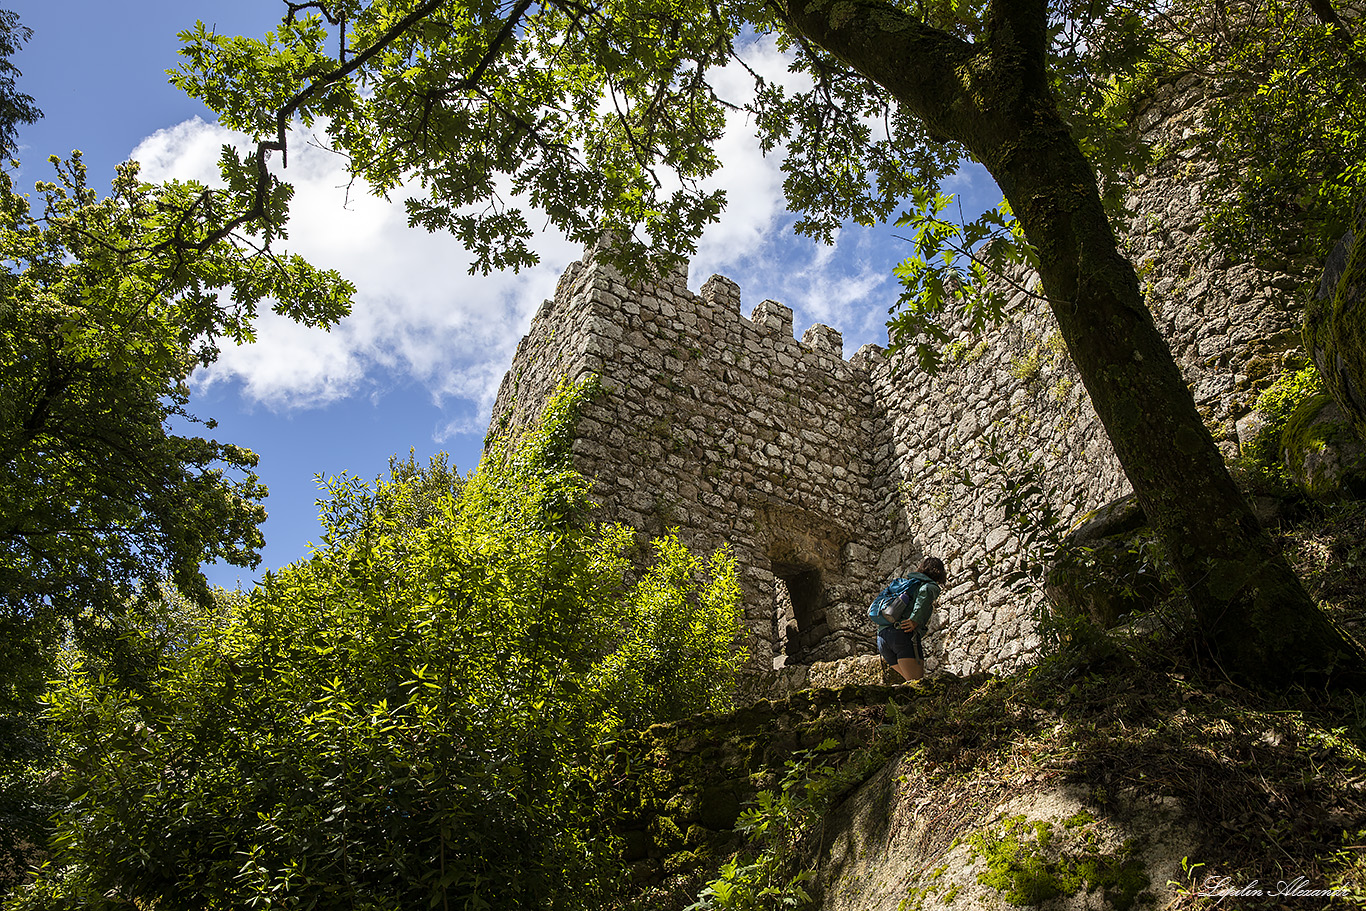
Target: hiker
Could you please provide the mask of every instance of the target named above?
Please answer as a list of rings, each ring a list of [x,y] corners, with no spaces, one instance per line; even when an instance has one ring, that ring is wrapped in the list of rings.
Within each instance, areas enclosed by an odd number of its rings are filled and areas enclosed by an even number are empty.
[[[878,651],[885,663],[895,668],[905,682],[920,680],[924,674],[924,655],[922,637],[928,622],[934,602],[946,580],[946,571],[943,562],[937,558],[927,556],[921,562],[916,572],[907,577],[907,581],[912,582],[880,609],[880,617],[874,617],[880,627],[877,636]]]

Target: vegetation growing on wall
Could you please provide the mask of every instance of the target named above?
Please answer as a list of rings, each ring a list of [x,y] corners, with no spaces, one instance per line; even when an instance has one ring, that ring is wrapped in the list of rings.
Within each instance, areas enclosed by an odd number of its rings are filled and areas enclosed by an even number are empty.
[[[701,716],[620,741],[618,763],[634,756],[623,786],[640,803],[636,831],[659,834],[638,839],[633,868],[648,887],[634,893],[643,909],[683,908],[702,893],[701,905],[778,908],[801,864],[765,881],[765,850],[728,838],[746,802],[754,807],[748,818],[785,818],[780,792],[804,753],[828,734],[843,746],[816,759],[839,770],[806,794],[837,801],[892,757],[900,764],[878,772],[896,780],[873,789],[879,799],[900,790],[900,780],[914,780],[914,809],[882,809],[913,831],[914,856],[892,854],[908,887],[902,907],[910,911],[949,908],[967,889],[1028,905],[1048,894],[1088,893],[1123,908],[1148,891],[1179,907],[1204,907],[1195,895],[1210,876],[1269,882],[1303,877],[1314,889],[1339,890],[1346,908],[1366,899],[1366,867],[1358,847],[1366,833],[1366,806],[1359,784],[1366,765],[1366,705],[1356,693],[1266,693],[1231,685],[1219,669],[1182,653],[1182,635],[1160,624],[1107,631],[1108,648],[1068,649],[1017,675],[934,679],[918,687],[861,687],[807,692],[725,716]],[[1317,594],[1326,583],[1350,592],[1365,572],[1362,527],[1356,514],[1302,531],[1313,548],[1294,547],[1296,563]],[[1149,867],[1148,847],[1171,834],[1127,826],[1134,806],[1176,808],[1172,821],[1190,841],[1189,879]],[[817,897],[842,888],[820,875],[851,876],[850,857],[823,867],[818,849],[851,837],[828,816],[811,830],[824,833],[804,863],[819,875],[796,885]],[[1086,807],[1047,822],[993,809],[1041,790],[1073,795]],[[1359,624],[1366,611],[1333,603],[1334,619]],[[853,838],[855,855],[887,847]],[[957,877],[975,846],[980,864]],[[1304,560],[1309,550],[1321,554],[1314,566]],[[762,879],[773,890],[758,902]],[[857,816],[854,825],[877,823]]]
[[[784,774],[777,788],[758,791],[751,805],[743,809],[734,827],[746,837],[754,852],[742,862],[739,854],[722,864],[717,877],[703,887],[698,898],[686,911],[759,911],[770,908],[801,908],[812,900],[805,887],[815,874],[804,861],[811,860],[801,850],[810,825],[817,821],[824,810],[821,784],[832,775],[833,769],[826,766],[813,767],[817,753],[837,746],[835,740],[829,740],[786,761]]]
[[[1220,88],[1206,135],[1199,140],[1218,167],[1207,192],[1213,238],[1229,249],[1313,270],[1348,226],[1366,184],[1366,35],[1362,32],[1361,6],[1351,2],[1302,3],[1285,0],[1259,0],[1241,8],[1216,8],[1193,20],[1177,51],[1186,65],[1213,75]]]

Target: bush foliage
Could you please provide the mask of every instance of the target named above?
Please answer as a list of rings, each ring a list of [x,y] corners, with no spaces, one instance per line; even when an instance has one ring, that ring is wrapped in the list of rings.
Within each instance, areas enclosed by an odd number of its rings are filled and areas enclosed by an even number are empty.
[[[617,729],[727,706],[739,660],[739,596],[732,559],[723,552],[699,561],[672,537],[656,542],[654,564],[636,574],[625,555],[634,537],[623,527],[592,523],[586,481],[569,467],[570,428],[585,387],[561,389],[538,429],[516,444],[497,445],[468,479],[403,463],[373,488],[351,477],[331,479],[320,505],[326,535],[311,557],[268,576],[246,599],[184,621],[162,650],[159,674],[139,687],[125,686],[74,655],[48,699],[67,798],[48,867],[10,903],[12,908],[131,907],[571,908],[589,906],[619,871],[595,796],[611,786],[590,756]],[[430,477],[451,479],[443,494]]]

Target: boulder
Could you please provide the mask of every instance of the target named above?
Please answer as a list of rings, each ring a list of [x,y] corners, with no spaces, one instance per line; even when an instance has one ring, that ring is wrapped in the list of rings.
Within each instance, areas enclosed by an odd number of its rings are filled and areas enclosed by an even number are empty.
[[[1188,810],[1174,798],[1146,799],[1127,795],[1102,807],[1091,800],[1084,789],[1062,785],[1030,786],[1021,781],[999,790],[987,784],[926,775],[913,755],[904,755],[877,772],[829,815],[822,831],[823,854],[812,890],[822,911],[940,911],[1001,911],[1015,907],[1109,911],[1176,907],[1182,901],[1183,859],[1196,856],[1202,837]],[[1085,869],[1087,880],[1065,883],[1049,870]]]
[[[1281,444],[1283,462],[1292,479],[1310,497],[1320,501],[1366,496],[1366,448],[1333,397],[1324,392],[1305,399],[1296,409],[1282,431]]]
[[[1066,537],[1059,557],[1049,569],[1045,586],[1045,595],[1063,616],[1086,616],[1103,628],[1114,627],[1125,616],[1150,610],[1171,592],[1172,586],[1157,564],[1152,547],[1146,546],[1147,520],[1134,495],[1130,494],[1085,514]]]
[[[1304,342],[1334,400],[1361,440],[1366,440],[1366,204],[1358,209],[1354,230],[1350,230],[1341,238],[1329,257],[1317,292],[1307,308],[1304,329]]]
[[[1147,520],[1135,494],[1129,494],[1083,514],[1074,524],[1067,537],[1070,544],[1088,543],[1105,538],[1130,534],[1147,526]]]

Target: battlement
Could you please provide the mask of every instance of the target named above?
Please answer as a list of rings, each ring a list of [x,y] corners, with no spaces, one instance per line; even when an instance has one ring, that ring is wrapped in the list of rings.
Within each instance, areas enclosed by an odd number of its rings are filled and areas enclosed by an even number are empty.
[[[838,365],[864,370],[867,356],[856,361],[844,360],[842,333],[818,322],[806,330],[798,341],[794,334],[793,308],[767,298],[754,307],[747,319],[741,312],[741,289],[735,282],[721,275],[711,275],[696,295],[689,290],[687,265],[648,285],[632,285],[614,268],[597,260],[591,250],[568,268],[558,284],[555,298],[542,304],[532,328],[558,311],[591,308],[610,322],[594,321],[583,327],[591,331],[606,331],[613,343],[620,341],[613,330],[604,327],[637,321],[659,334],[696,334],[703,329],[707,340],[723,348],[732,346],[738,357],[780,359],[785,368],[800,363],[808,367],[836,372]]]
[[[865,492],[874,484],[870,451],[882,447],[868,370],[879,349],[866,345],[851,362],[844,359],[842,334],[820,323],[794,338],[792,308],[768,298],[742,316],[740,286],[721,275],[710,276],[697,294],[688,289],[686,268],[645,285],[632,284],[590,253],[565,271],[554,298],[541,307],[501,388],[494,414],[499,427],[527,425],[559,376],[599,375],[604,392],[582,414],[575,450],[578,467],[596,480],[593,494],[609,515],[653,536],[680,527],[691,545],[707,551],[728,542],[737,557],[756,659],[769,664],[774,654],[823,659],[853,653],[858,635],[842,618],[850,604],[863,599],[872,567],[862,542],[879,537]],[[775,616],[773,597],[784,590],[785,620]]]

